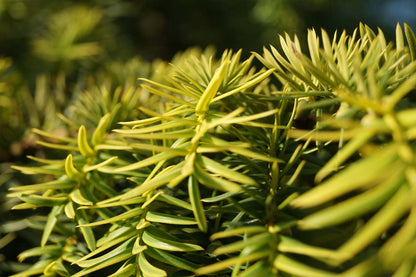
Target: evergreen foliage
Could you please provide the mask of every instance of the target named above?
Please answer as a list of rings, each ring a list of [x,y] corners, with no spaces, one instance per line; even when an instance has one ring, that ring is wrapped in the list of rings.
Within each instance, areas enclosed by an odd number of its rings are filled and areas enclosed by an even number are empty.
[[[241,51],[225,51],[218,60],[207,52],[190,51],[179,57],[170,68],[160,64],[140,77],[141,87],[137,88],[132,84],[98,85],[99,79],[82,92],[66,117],[61,116],[67,127],[65,136],[35,128],[46,157],[30,157],[37,165],[12,167],[25,174],[40,176],[34,184],[17,185],[10,188],[9,197],[21,200],[12,209],[34,211],[27,219],[33,229],[41,230],[39,246],[21,252],[19,260],[30,264],[12,277],[35,276],[237,276],[241,277],[260,276],[411,276],[416,274],[416,144],[416,111],[415,107],[416,67],[416,37],[408,25],[397,25],[395,43],[387,42],[382,31],[376,32],[361,24],[351,36],[343,32],[330,37],[324,30],[319,37],[313,29],[308,32],[307,51],[302,50],[298,37],[281,36],[279,47],[271,46],[243,60]],[[253,66],[254,60],[261,61],[261,69]]]

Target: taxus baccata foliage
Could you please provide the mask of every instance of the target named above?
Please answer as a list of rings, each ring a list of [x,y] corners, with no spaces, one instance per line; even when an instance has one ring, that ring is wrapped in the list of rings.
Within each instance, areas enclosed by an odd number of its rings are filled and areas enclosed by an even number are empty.
[[[62,137],[36,130],[44,139],[40,145],[62,152],[62,159],[33,159],[40,164],[32,167],[13,167],[26,174],[45,175],[45,182],[11,188],[10,196],[23,201],[13,209],[31,209],[40,213],[30,218],[32,225],[44,231],[39,246],[19,254],[20,261],[33,261],[32,266],[13,276],[193,276],[197,275],[218,276],[411,276],[416,274],[416,108],[415,104],[416,70],[416,38],[408,26],[396,26],[396,42],[387,42],[381,30],[376,32],[362,24],[353,34],[337,33],[331,37],[324,31],[318,36],[314,30],[309,30],[306,51],[296,37],[281,36],[279,48],[271,46],[243,61],[241,52],[226,51],[219,60],[207,55],[185,56],[162,81],[140,78],[141,88],[134,93],[149,93],[162,98],[163,108],[151,109],[146,106],[124,108],[138,108],[141,116],[137,120],[121,122],[113,129],[116,109],[105,114],[93,128],[67,121],[75,129],[73,137]],[[254,58],[263,63],[263,68],[257,69],[252,66]]]

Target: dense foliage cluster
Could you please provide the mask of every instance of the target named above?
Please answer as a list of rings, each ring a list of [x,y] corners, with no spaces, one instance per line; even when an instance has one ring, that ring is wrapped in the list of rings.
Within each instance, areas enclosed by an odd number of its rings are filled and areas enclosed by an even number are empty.
[[[116,82],[114,75],[129,67],[116,64],[103,75],[109,83],[101,82],[98,76],[91,76],[66,115],[59,116],[66,125],[57,132],[34,129],[42,155],[31,156],[34,166],[12,166],[24,174],[36,176],[34,184],[12,185],[9,195],[16,211],[28,210],[27,221],[30,228],[41,231],[40,245],[21,252],[18,259],[24,263],[14,276],[232,276],[248,277],[253,276],[411,276],[416,273],[416,191],[416,112],[415,108],[416,66],[416,37],[408,26],[397,26],[395,43],[387,42],[381,30],[376,33],[367,26],[361,25],[353,34],[337,33],[331,38],[324,30],[319,37],[313,29],[308,32],[307,51],[303,50],[297,37],[281,36],[279,47],[270,46],[244,60],[241,52],[226,51],[217,60],[209,49],[204,53],[194,49],[177,57],[169,68],[163,62],[144,67],[138,59],[129,63],[133,69]],[[44,76],[38,80],[39,92],[45,84],[63,88],[62,81],[51,85]],[[132,74],[140,77],[141,86],[137,88],[133,82],[122,83]],[[256,68],[253,61],[263,65]]]

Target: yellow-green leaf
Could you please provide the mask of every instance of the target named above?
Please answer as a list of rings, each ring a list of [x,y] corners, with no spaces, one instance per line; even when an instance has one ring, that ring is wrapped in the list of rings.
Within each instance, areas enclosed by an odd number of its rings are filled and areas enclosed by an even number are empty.
[[[405,33],[409,48],[411,55],[412,61],[415,61],[416,59],[416,37],[410,26],[405,23],[404,25]]]
[[[135,265],[133,264],[129,264],[126,266],[124,266],[120,268],[114,273],[108,276],[109,277],[130,277],[135,275],[136,271]]]
[[[158,194],[157,199],[157,200],[179,207],[189,210],[193,210],[192,206],[189,203],[178,198],[176,198],[165,193]]]
[[[148,246],[169,251],[189,252],[190,251],[198,251],[205,250],[201,246],[194,244],[183,242],[177,239],[175,240],[170,239],[170,237],[164,236],[160,230],[158,233],[155,229],[150,226],[143,232],[142,238],[143,242]]]
[[[136,229],[129,226],[119,226],[118,228],[109,233],[105,236],[96,241],[96,249],[90,252],[86,255],[82,257],[77,259],[75,263],[78,263],[90,259],[90,258],[111,248],[118,244],[127,240],[133,237],[136,237],[137,233]]]
[[[78,265],[85,268],[71,276],[73,277],[79,277],[84,276],[90,273],[112,265],[118,263],[131,257],[131,250],[134,243],[134,238],[131,238],[113,250],[109,252],[102,256],[90,260],[77,262]]]
[[[273,263],[274,267],[280,270],[295,276],[304,277],[334,277],[339,275],[332,273],[316,268],[311,267],[301,262],[296,261],[284,255],[280,254],[274,259]]]
[[[143,277],[162,277],[167,276],[167,273],[165,271],[154,266],[147,260],[143,252],[139,254],[139,257],[138,261],[140,269],[143,275]]]
[[[33,191],[54,190],[63,189],[67,189],[71,188],[76,184],[73,180],[69,180],[67,177],[60,179],[48,182],[30,185],[11,187],[10,190],[15,191],[29,191],[29,190]]]
[[[49,206],[51,207],[63,204],[67,202],[68,200],[69,199],[65,196],[44,196],[38,195],[32,194],[34,195],[21,195],[17,197],[26,203],[31,204],[40,207],[45,206]]]
[[[325,258],[331,258],[336,254],[335,250],[328,249],[306,244],[295,239],[287,236],[280,235],[278,245],[277,243],[277,248],[280,252],[293,253],[297,254],[306,255],[316,259]]]
[[[150,257],[163,263],[169,264],[175,267],[176,268],[184,269],[192,272],[193,271],[198,267],[197,265],[184,259],[165,251],[155,248],[149,248],[145,250],[145,254]]]
[[[66,159],[65,162],[65,171],[67,175],[69,178],[75,180],[79,180],[81,177],[82,179],[82,174],[76,169],[73,163],[73,161],[72,154],[69,154]]]
[[[259,83],[268,77],[275,69],[273,68],[262,73],[251,80],[248,81],[243,83],[243,84],[236,88],[232,90],[222,94],[216,97],[211,101],[214,102],[215,102],[232,95],[242,91],[255,85]]]
[[[198,158],[199,164],[203,166],[208,170],[219,176],[233,180],[238,182],[242,184],[253,185],[257,185],[257,182],[253,179],[235,170],[230,169],[219,163],[207,157],[202,155],[198,155]]]
[[[192,208],[193,213],[198,225],[199,229],[204,232],[207,232],[207,228],[208,228],[204,210],[200,197],[199,186],[194,176],[190,175],[188,181],[188,192]]]
[[[71,201],[67,201],[69,202],[65,205],[65,209],[64,210],[67,217],[73,219],[75,218],[75,211],[73,206],[73,202]]]
[[[88,166],[84,166],[82,170],[83,170],[84,173],[91,171],[96,170],[102,167],[110,164],[115,161],[118,157],[116,156],[114,156],[100,163],[93,165]]]
[[[55,141],[59,141],[61,142],[75,144],[76,142],[76,140],[75,139],[62,136],[59,136],[52,133],[46,132],[35,128],[31,130],[33,131],[32,132],[41,136],[49,138]]]
[[[323,228],[329,226],[333,226],[361,216],[381,206],[397,191],[404,180],[402,171],[388,177],[385,181],[373,188],[356,196],[318,211],[310,215],[299,221],[298,226],[302,229],[314,229]]]
[[[242,190],[241,186],[235,183],[209,174],[198,165],[196,163],[195,168],[195,170],[194,175],[197,180],[206,186],[207,186],[214,189],[227,192],[238,192]]]
[[[41,241],[41,245],[43,248],[46,244],[55,226],[58,221],[58,217],[61,215],[64,210],[65,205],[57,205],[52,208],[52,209],[48,216],[47,221],[44,227],[42,236]]]
[[[96,153],[95,152],[90,146],[87,140],[87,135],[86,130],[84,125],[81,125],[78,132],[78,138],[77,143],[78,141],[78,147],[81,154],[86,157],[92,156]]]
[[[176,156],[175,154],[167,153],[163,153],[163,152],[158,154],[142,160],[138,162],[122,167],[115,169],[114,172],[121,172],[135,170],[163,161],[168,160]]]
[[[268,261],[264,260],[260,260],[253,265],[248,268],[238,275],[236,276],[239,277],[248,277],[273,276],[272,267]]]
[[[30,175],[39,174],[52,175],[61,176],[65,174],[65,170],[59,165],[60,166],[52,165],[48,165],[44,166],[31,167],[21,166],[11,166],[11,168],[18,170],[25,174]]]
[[[93,202],[92,202],[84,197],[81,192],[79,188],[74,190],[69,194],[69,196],[71,199],[71,200],[80,205],[84,205],[88,206],[93,205]]]
[[[62,251],[62,247],[59,245],[48,245],[41,247],[37,247],[26,250],[19,254],[18,257],[19,262],[23,262],[25,259],[36,256],[50,255],[51,256],[58,256],[60,255]]]
[[[341,262],[351,258],[377,238],[403,216],[409,210],[412,200],[408,196],[410,192],[408,188],[403,185],[390,200],[363,226],[344,244],[339,249],[339,261]]]
[[[105,139],[105,133],[110,122],[111,116],[111,115],[112,114],[108,113],[104,115],[100,120],[97,127],[94,132],[91,139],[92,145],[95,147],[97,145],[101,144]]]
[[[195,112],[197,115],[201,115],[205,114],[208,110],[211,102],[212,101],[221,85],[227,71],[228,66],[230,62],[229,60],[225,60],[215,72],[214,75],[210,81],[204,92],[198,102],[196,107]]]
[[[137,207],[132,209],[113,217],[99,221],[83,224],[78,226],[80,227],[89,226],[95,226],[112,223],[123,220],[125,220],[129,219],[133,217],[136,217],[142,214],[143,213],[143,209],[141,207]]]
[[[79,225],[84,225],[84,226],[80,226],[80,229],[83,236],[88,247],[91,251],[94,251],[96,247],[96,242],[93,230],[90,226],[85,226],[89,223],[87,215],[84,210],[78,210],[75,212],[77,221]]]
[[[135,255],[136,255],[143,252],[143,251],[147,249],[147,246],[145,245],[141,245],[141,238],[142,237],[138,236],[137,237],[134,244],[132,251],[132,254]],[[135,228],[138,229],[140,228]]]
[[[152,178],[146,181],[140,185],[129,191],[122,196],[122,199],[126,199],[132,197],[136,197],[142,195],[147,192],[158,188],[161,186],[165,185],[171,181],[173,179],[181,175],[181,170],[183,163],[184,162],[177,164],[174,166],[169,167],[162,171]]]
[[[370,156],[362,159],[356,162],[326,181],[313,189],[308,191],[292,201],[291,205],[295,207],[312,207],[326,202],[351,191],[365,187],[370,184],[374,185],[380,182],[400,169],[403,163],[395,163],[397,160],[397,148],[395,144],[392,144],[377,151]]]
[[[146,220],[150,221],[151,222],[155,222],[168,224],[179,225],[193,225],[198,223],[192,218],[182,216],[172,215],[169,214],[150,211],[149,210],[146,214]]]

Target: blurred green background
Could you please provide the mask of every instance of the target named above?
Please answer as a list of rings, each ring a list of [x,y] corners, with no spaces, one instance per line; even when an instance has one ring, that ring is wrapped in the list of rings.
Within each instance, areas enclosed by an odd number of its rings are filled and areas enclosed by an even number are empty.
[[[170,59],[176,52],[192,46],[201,46],[214,45],[220,51],[226,48],[244,49],[248,52],[261,50],[262,46],[274,42],[281,32],[296,33],[301,36],[306,34],[306,28],[324,28],[330,32],[344,29],[351,31],[361,22],[368,24],[371,28],[381,27],[386,33],[392,35],[397,22],[406,22],[412,27],[416,22],[416,2],[411,0],[278,0],[207,0],[203,1],[181,0],[86,0],[82,1],[14,0],[0,0],[0,55],[12,58],[17,67],[25,73],[53,70],[60,66],[69,66],[70,60],[82,59],[90,55],[89,66],[97,66],[107,59],[127,59],[138,54],[147,60],[157,58]],[[96,43],[95,49],[78,49],[77,54],[70,55],[71,47],[82,42]]]
[[[165,62],[176,58],[175,54],[195,46],[204,49],[210,45],[220,53],[225,49],[243,49],[246,56],[252,51],[260,51],[264,45],[275,44],[280,33],[297,34],[301,40],[306,36],[307,28],[324,29],[331,33],[345,29],[350,33],[362,22],[369,25],[372,29],[381,28],[389,40],[393,40],[395,24],[405,22],[416,30],[416,1],[410,0],[209,0],[200,1],[186,0],[64,0],[60,1],[42,0],[0,0],[0,276],[4,276],[21,267],[15,258],[18,253],[39,243],[39,235],[27,230],[26,212],[9,211],[16,201],[5,197],[9,186],[36,182],[36,177],[21,176],[11,170],[10,164],[27,164],[26,155],[44,156],[43,150],[35,144],[36,137],[31,131],[31,127],[55,132],[58,136],[69,132],[62,127],[62,122],[56,114],[61,113],[78,123],[94,125],[105,111],[112,109],[112,100],[133,105],[137,104],[115,93],[117,87],[137,87],[136,77],[151,77],[156,70],[168,70]],[[89,107],[90,95],[96,95],[96,109]],[[137,114],[122,114],[120,120],[134,118]],[[148,99],[137,99],[134,101],[151,101]]]

